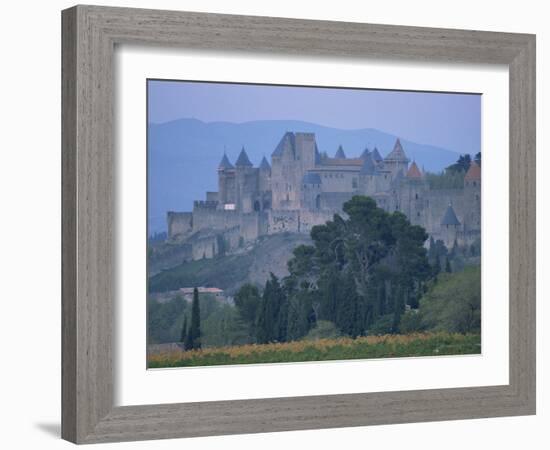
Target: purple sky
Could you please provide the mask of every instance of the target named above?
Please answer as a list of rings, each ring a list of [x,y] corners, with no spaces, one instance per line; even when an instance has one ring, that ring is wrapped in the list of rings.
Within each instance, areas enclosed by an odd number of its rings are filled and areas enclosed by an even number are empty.
[[[153,123],[161,123],[182,118],[195,118],[205,122],[225,121],[238,123],[259,120],[299,120],[342,129],[374,128],[422,144],[429,144],[462,153],[476,153],[480,151],[481,135],[481,95],[348,89],[297,87],[151,80],[148,84],[149,90],[149,120]]]

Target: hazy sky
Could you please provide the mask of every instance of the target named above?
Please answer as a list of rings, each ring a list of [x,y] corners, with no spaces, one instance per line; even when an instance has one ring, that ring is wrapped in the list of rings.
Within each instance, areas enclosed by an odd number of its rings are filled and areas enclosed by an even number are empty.
[[[207,122],[223,121],[239,123],[257,120],[301,120],[335,128],[348,129],[374,128],[418,143],[438,146],[461,153],[475,153],[480,151],[481,135],[481,95],[348,89],[296,87],[150,80],[148,84],[148,94],[149,122],[160,123],[182,118],[194,118]]]

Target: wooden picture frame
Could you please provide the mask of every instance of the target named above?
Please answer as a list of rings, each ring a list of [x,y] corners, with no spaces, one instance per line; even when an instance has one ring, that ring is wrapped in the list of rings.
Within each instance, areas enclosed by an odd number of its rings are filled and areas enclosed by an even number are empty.
[[[76,6],[62,12],[62,212],[62,438],[77,443],[88,443],[357,426],[396,423],[535,414],[535,39],[534,35],[228,15],[88,6]],[[116,44],[147,44],[167,47],[262,52],[266,54],[298,54],[361,58],[385,58],[423,61],[504,64],[509,68],[510,215],[509,384],[496,386],[228,401],[113,407],[113,327],[115,268],[113,259],[114,223],[113,55]]]

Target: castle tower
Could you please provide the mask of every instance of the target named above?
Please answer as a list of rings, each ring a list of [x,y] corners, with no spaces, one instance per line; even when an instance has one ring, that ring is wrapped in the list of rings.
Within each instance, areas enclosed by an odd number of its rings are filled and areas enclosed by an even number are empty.
[[[405,185],[402,194],[402,199],[403,211],[407,216],[412,224],[421,225],[424,220],[424,208],[425,202],[426,184],[422,173],[415,162],[413,161],[408,170],[405,177]]]
[[[465,204],[471,205],[468,215],[465,218],[465,231],[477,230],[481,230],[481,167],[475,162],[471,162],[469,169],[464,178],[464,196]]]
[[[254,207],[254,203],[258,188],[258,182],[257,169],[254,169],[252,164],[243,146],[236,162],[235,161],[236,173],[236,200],[237,210],[246,213],[253,211]]]
[[[223,210],[226,204],[235,204],[235,169],[229,160],[225,152],[218,166],[218,194],[219,208]]]
[[[261,209],[262,210],[270,209],[272,201],[271,194],[271,167],[264,155],[261,161],[259,168],[259,197],[258,201]]]
[[[375,164],[378,164],[383,161],[383,159],[380,154],[376,146],[371,153],[371,156]]]
[[[406,155],[404,151],[399,138],[395,142],[393,150],[384,158],[384,167],[391,172],[394,177],[400,170],[404,173],[406,173],[408,166],[409,160]]]
[[[446,246],[450,249],[454,244],[455,240],[458,240],[461,224],[456,215],[451,203],[450,202],[441,221],[441,234],[444,242]]]
[[[360,159],[365,159],[369,154],[370,156],[370,151],[367,146],[366,148],[365,146],[365,148],[360,157]]]
[[[272,208],[277,210],[282,209],[291,209],[291,193],[292,185],[294,180],[289,180],[294,168],[295,160],[295,149],[296,145],[294,132],[286,132],[283,136],[273,152],[271,156],[272,162],[271,180],[272,190]]]
[[[301,207],[313,211],[321,209],[321,178],[318,173],[308,172],[302,177],[301,196]]]
[[[377,192],[377,173],[375,164],[370,153],[365,154],[363,151],[362,159],[364,160],[363,164],[359,173],[359,189],[361,194],[371,196]]]
[[[301,199],[301,182],[304,175],[307,171],[313,169],[320,160],[320,156],[317,147],[314,133],[295,133],[287,132],[283,137],[272,154],[271,184],[273,209],[292,210],[300,209]]]

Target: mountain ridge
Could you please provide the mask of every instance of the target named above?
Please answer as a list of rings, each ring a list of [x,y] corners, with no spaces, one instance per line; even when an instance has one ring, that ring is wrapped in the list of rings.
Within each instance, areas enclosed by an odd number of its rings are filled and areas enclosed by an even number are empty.
[[[459,154],[450,150],[430,145],[416,143],[399,136],[372,128],[365,128],[349,130],[333,128],[309,122],[296,120],[263,120],[235,123],[222,121],[214,122],[204,122],[195,118],[182,118],[158,124],[148,124],[148,233],[166,230],[165,217],[167,210],[190,211],[194,200],[204,199],[206,191],[217,191],[217,166],[225,151],[233,164],[243,145],[256,168],[264,155],[269,160],[272,152],[286,131],[315,133],[319,150],[333,156],[340,144],[348,157],[358,157],[368,145],[371,150],[376,146],[383,156],[389,154],[398,136],[409,158],[428,171],[438,172],[457,160]]]

